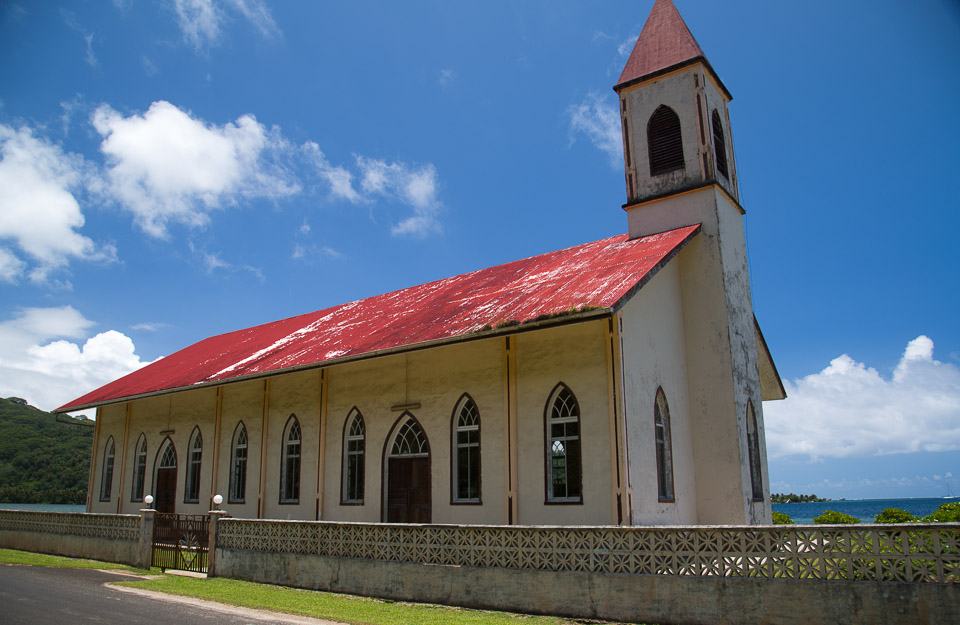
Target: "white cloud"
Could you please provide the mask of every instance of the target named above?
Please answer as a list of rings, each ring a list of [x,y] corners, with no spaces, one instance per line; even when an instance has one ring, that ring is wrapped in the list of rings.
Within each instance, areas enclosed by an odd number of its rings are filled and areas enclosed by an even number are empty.
[[[66,266],[72,258],[87,260],[114,261],[117,253],[112,246],[97,247],[92,240],[78,232],[86,222],[74,193],[82,190],[91,180],[82,156],[64,153],[60,147],[34,135],[29,128],[14,129],[0,123],[0,239],[10,239],[34,261],[28,277],[36,283],[46,283],[50,271]],[[24,261],[7,248],[0,261],[0,273],[5,281],[14,281],[27,269]]]
[[[93,117],[93,125],[103,138],[101,149],[107,160],[107,193],[123,207],[133,212],[138,225],[155,238],[165,236],[168,223],[177,222],[192,226],[202,226],[209,221],[209,212],[226,204],[235,204],[241,196],[277,198],[297,193],[299,188],[288,171],[278,162],[289,147],[276,128],[269,130],[251,115],[242,116],[232,123],[216,126],[195,118],[166,101],[156,101],[144,114],[125,117],[106,104],[98,108]]]
[[[61,8],[60,13],[66,24],[72,29],[80,33],[83,37],[86,45],[86,49],[84,59],[87,64],[94,68],[98,67],[98,61],[93,50],[92,44],[94,38],[94,34],[88,31],[77,21],[74,13],[68,10]]]
[[[316,168],[321,178],[325,180],[330,187],[331,194],[336,198],[343,199],[353,203],[360,203],[362,199],[353,186],[353,174],[343,167],[331,165],[319,147],[315,142],[306,142],[302,148],[307,158]]]
[[[131,329],[135,330],[151,332],[155,332],[164,328],[168,325],[161,322],[143,322],[131,326]]]
[[[82,345],[64,339],[83,339],[94,323],[70,306],[56,308],[23,308],[15,318],[0,323],[0,396],[17,396],[44,410],[51,410],[63,404],[145,365],[136,354],[133,342],[123,334],[112,330],[100,333],[85,340]]]
[[[442,69],[439,73],[438,81],[441,86],[444,87],[448,86],[456,80],[458,76],[458,74],[455,70],[451,69]]]
[[[396,198],[413,207],[415,214],[404,219],[390,230],[396,235],[411,235],[420,237],[442,231],[437,216],[440,206],[437,199],[438,183],[436,170],[432,163],[416,168],[402,162],[388,163],[382,160],[356,156],[356,162],[361,171],[361,188],[369,197],[373,195]]]
[[[933,340],[922,335],[908,344],[891,378],[887,379],[876,370],[844,354],[836,358],[822,371],[797,380],[784,382],[789,397],[785,400],[763,404],[767,444],[770,458],[798,455],[816,459],[826,457],[859,457],[922,451],[931,452],[960,449],[960,369],[955,364],[939,362],[933,358]]]
[[[613,104],[596,93],[592,91],[583,102],[568,109],[570,124],[571,138],[576,134],[584,134],[596,148],[607,154],[610,160],[610,164],[615,168],[621,167],[623,162],[623,152],[621,122],[617,112],[617,105]]]
[[[184,39],[198,51],[217,43],[221,33],[221,26],[226,18],[225,5],[238,12],[258,30],[262,36],[269,38],[281,34],[269,10],[263,0],[228,0],[221,2],[214,0],[173,0],[173,4]]]
[[[240,265],[236,265],[228,262],[221,259],[217,253],[203,253],[203,261],[207,274],[211,275],[218,270],[223,270],[231,272],[244,271],[250,273],[262,283],[265,279],[263,273],[259,268],[244,264]]]

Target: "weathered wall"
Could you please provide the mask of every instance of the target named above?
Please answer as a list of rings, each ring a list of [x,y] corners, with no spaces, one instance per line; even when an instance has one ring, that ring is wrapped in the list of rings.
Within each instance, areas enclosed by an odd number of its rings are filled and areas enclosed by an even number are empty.
[[[106,515],[79,513],[31,512],[11,510],[0,511],[0,548],[6,548],[71,557],[90,559],[140,566],[140,535],[141,519],[139,515]]]
[[[574,617],[668,624],[762,623],[766,625],[807,625],[812,622],[867,625],[952,624],[960,609],[960,594],[956,585],[860,582],[696,578],[504,569],[467,566],[442,566],[288,554],[265,554],[242,550],[218,549],[216,555],[218,575],[259,582],[401,600]]]

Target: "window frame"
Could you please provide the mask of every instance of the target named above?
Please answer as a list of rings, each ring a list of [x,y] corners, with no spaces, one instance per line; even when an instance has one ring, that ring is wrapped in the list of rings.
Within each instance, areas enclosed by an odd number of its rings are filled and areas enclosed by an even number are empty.
[[[747,406],[747,419],[746,426],[749,468],[751,480],[751,491],[752,501],[756,502],[760,502],[764,501],[764,495],[762,479],[762,473],[761,458],[759,442],[759,431],[752,400],[748,399]]]
[[[109,502],[112,497],[112,485],[114,472],[115,452],[115,442],[112,435],[108,437],[104,448],[103,457],[103,461],[101,469],[101,486],[100,490],[99,501],[104,502]]]
[[[183,503],[199,503],[201,476],[203,446],[202,435],[200,431],[199,426],[195,426],[188,441],[187,454],[187,463],[184,490]]]
[[[291,414],[284,427],[282,439],[279,504],[284,505],[299,504],[302,469],[303,431],[295,414]],[[298,437],[294,445],[290,438],[293,433],[293,426],[296,426]],[[295,464],[296,470],[291,472],[291,462]],[[292,496],[288,496],[288,490],[292,492]],[[290,484],[291,478],[296,481]],[[294,487],[288,489],[288,484]],[[291,451],[296,447],[296,452]],[[295,477],[291,477],[295,472]]]
[[[344,422],[342,437],[341,455],[341,488],[340,505],[363,505],[365,501],[365,485],[366,473],[365,469],[366,451],[366,431],[365,418],[355,405],[349,412]],[[358,487],[359,493],[351,493],[351,475],[350,470],[352,457],[359,457],[358,463],[360,476],[355,485]],[[362,429],[360,436],[353,434],[353,425],[357,421]],[[360,441],[360,450],[350,450],[351,441]],[[351,498],[351,494],[360,496]]]
[[[145,495],[146,467],[147,461],[147,442],[145,433],[141,432],[134,447],[134,454],[133,477],[131,485],[131,502],[142,502]]]
[[[552,505],[578,505],[583,504],[583,494],[582,415],[576,394],[564,382],[559,382],[549,394],[544,411],[544,454],[545,504]],[[554,494],[553,465],[553,450],[555,442],[564,440],[566,489],[570,492],[570,482],[568,461],[571,447],[568,441],[576,441],[577,483],[577,495],[559,497]],[[556,419],[552,416],[554,407],[564,392],[568,393],[572,400],[572,416],[561,417]],[[562,437],[554,437],[551,426],[555,421],[559,424],[576,423],[577,432],[575,437],[566,434],[566,426]]]
[[[723,176],[724,180],[729,181],[730,177],[729,170],[729,160],[727,152],[725,133],[721,117],[717,109],[713,109],[711,120],[714,148],[715,163],[717,172]]]
[[[654,403],[654,441],[656,450],[658,501],[662,503],[674,503],[676,499],[675,483],[672,460],[672,431],[669,405],[663,387],[658,387]]]
[[[235,428],[231,443],[230,472],[228,498],[228,503],[235,504],[245,504],[245,499],[249,453],[249,434],[244,422],[240,420]],[[238,472],[237,467],[238,459],[242,464],[242,476],[238,479]],[[245,439],[242,444],[238,440],[241,433]],[[238,450],[243,449],[242,458],[238,456]]]
[[[450,474],[451,500],[451,505],[482,505],[482,423],[479,408],[469,393],[463,393],[456,403],[451,416],[451,470]],[[476,449],[476,497],[462,497],[459,491],[459,480],[460,474],[459,463],[461,451],[467,449]],[[475,424],[466,426],[459,425],[464,411],[468,406],[472,406],[475,414]],[[458,439],[461,432],[471,432],[476,431],[476,442],[461,445]],[[471,455],[468,451],[468,464]]]

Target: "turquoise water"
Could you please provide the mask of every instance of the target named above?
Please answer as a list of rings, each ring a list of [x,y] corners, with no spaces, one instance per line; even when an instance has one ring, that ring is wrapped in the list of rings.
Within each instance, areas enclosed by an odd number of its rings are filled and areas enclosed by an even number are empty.
[[[863,523],[872,523],[876,514],[880,513],[884,508],[898,508],[907,511],[916,516],[924,516],[930,514],[942,504],[951,501],[960,501],[956,499],[930,498],[917,498],[913,499],[875,499],[779,504],[772,504],[773,510],[787,514],[792,518],[795,524],[813,524],[813,518],[820,515],[826,510],[831,510],[848,514],[860,519]]]
[[[44,504],[10,503],[0,503],[0,510],[17,510],[40,511],[75,512],[86,512],[86,505]]]

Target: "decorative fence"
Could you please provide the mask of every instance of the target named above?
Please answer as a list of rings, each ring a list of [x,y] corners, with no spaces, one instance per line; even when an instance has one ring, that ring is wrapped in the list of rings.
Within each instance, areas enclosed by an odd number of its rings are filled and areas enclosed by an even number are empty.
[[[136,542],[139,538],[141,519],[141,515],[127,515],[28,511],[6,510],[0,512],[0,531],[27,532],[51,534],[62,536],[72,536]]]
[[[217,536],[217,548],[421,564],[490,567],[526,570],[648,575],[932,583],[960,583],[960,525],[927,524],[851,526],[685,527],[556,527],[397,525],[222,519]]]

